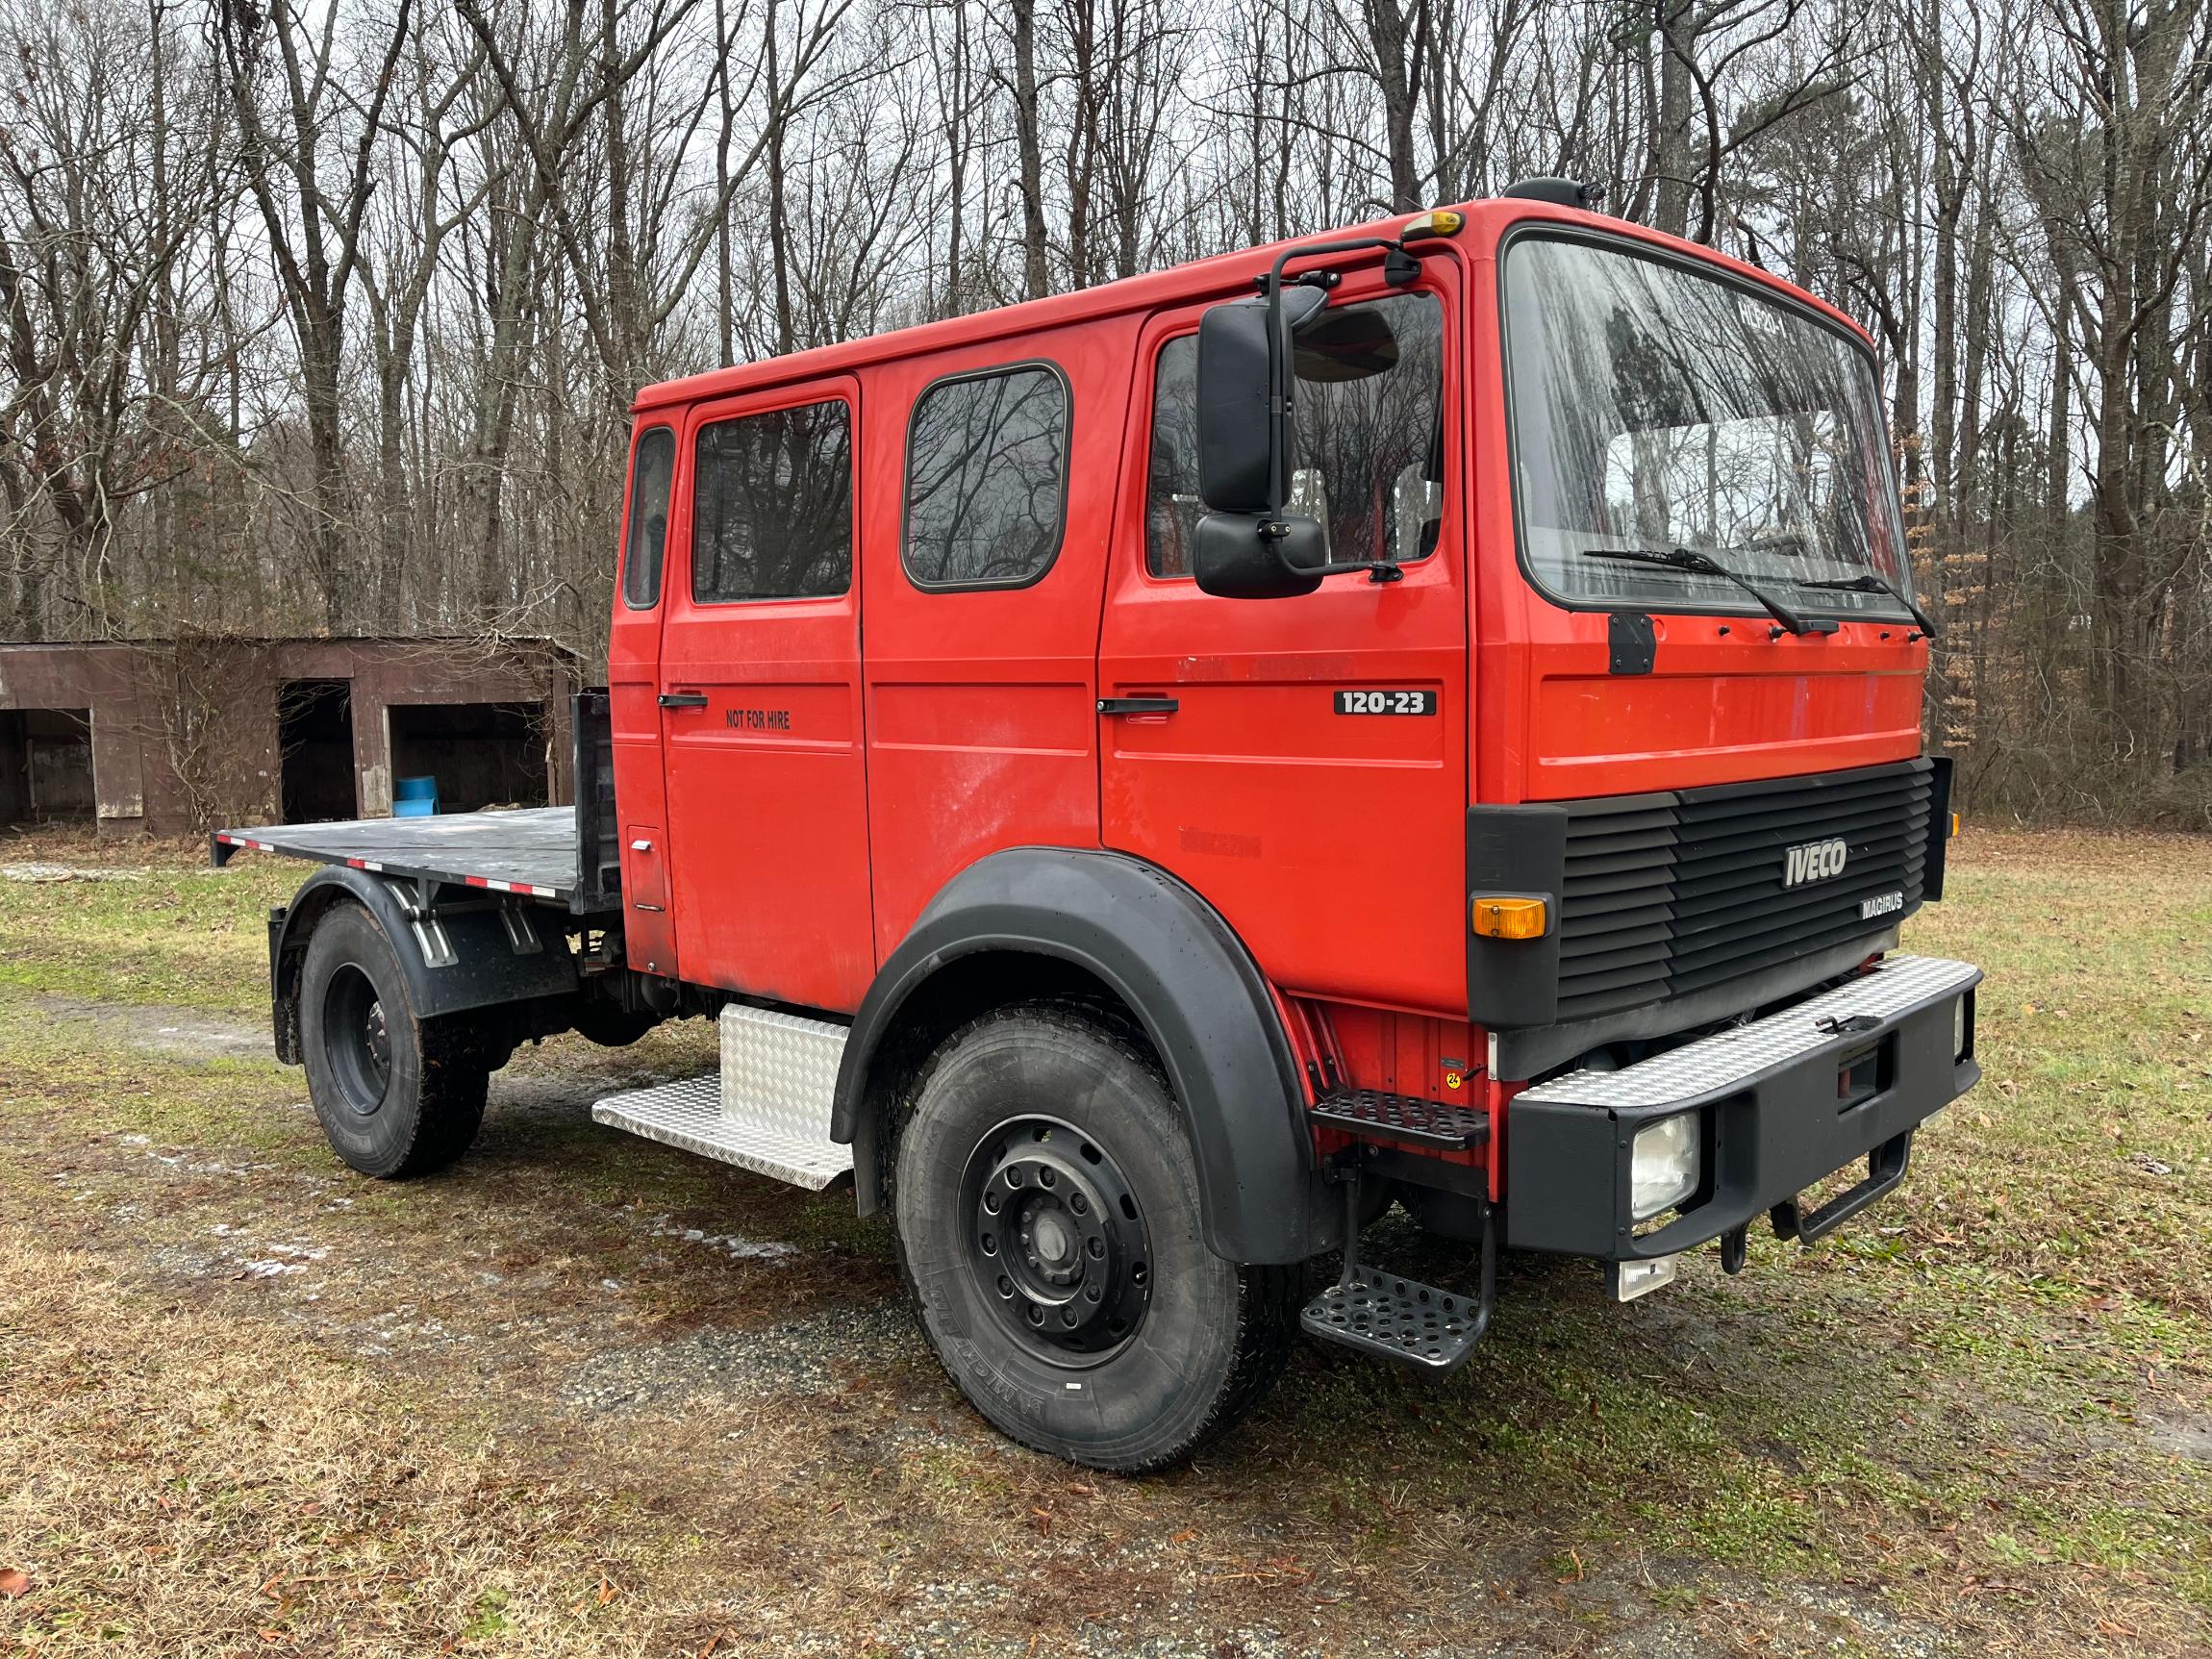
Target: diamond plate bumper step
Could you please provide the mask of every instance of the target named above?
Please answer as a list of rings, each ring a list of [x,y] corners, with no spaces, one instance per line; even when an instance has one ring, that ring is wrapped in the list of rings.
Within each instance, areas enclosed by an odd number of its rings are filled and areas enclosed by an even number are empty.
[[[1861,1032],[1877,1028],[1908,1013],[1973,989],[1983,977],[1979,968],[1962,961],[1893,954],[1839,986],[1762,1018],[1680,1045],[1614,1071],[1580,1070],[1536,1085],[1516,1098],[1524,1104],[1561,1103],[1618,1109],[1703,1104],[1735,1092],[1822,1048],[1845,1044]]]
[[[721,1072],[610,1096],[595,1103],[591,1115],[601,1123],[812,1190],[824,1189],[853,1168],[850,1147],[831,1141],[827,1133],[835,1078],[847,1029],[841,1025],[749,1007],[730,1006],[720,1015]]]
[[[1395,1143],[1461,1151],[1486,1143],[1489,1133],[1487,1115],[1473,1108],[1376,1091],[1345,1089],[1321,1095],[1308,1111],[1316,1125],[1340,1131],[1358,1140]]]

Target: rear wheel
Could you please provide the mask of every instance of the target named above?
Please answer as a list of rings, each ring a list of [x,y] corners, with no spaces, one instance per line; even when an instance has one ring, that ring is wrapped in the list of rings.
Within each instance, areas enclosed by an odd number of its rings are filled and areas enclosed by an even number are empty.
[[[989,1015],[952,1037],[929,1065],[899,1140],[892,1196],[900,1258],[926,1336],[965,1395],[993,1424],[1020,1443],[1096,1469],[1134,1473],[1176,1462],[1219,1434],[1259,1398],[1280,1367],[1294,1328],[1299,1274],[1296,1268],[1241,1268],[1213,1255],[1202,1239],[1194,1156],[1166,1080],[1149,1055],[1125,1036],[1063,1006],[1028,1004]]]
[[[358,905],[343,904],[325,914],[315,925],[303,965],[299,997],[302,1052],[315,1113],[334,1150],[351,1167],[367,1175],[398,1179],[446,1167],[466,1150],[480,1126],[491,1067],[481,1043],[461,1028],[416,1018],[394,947],[373,917]]]

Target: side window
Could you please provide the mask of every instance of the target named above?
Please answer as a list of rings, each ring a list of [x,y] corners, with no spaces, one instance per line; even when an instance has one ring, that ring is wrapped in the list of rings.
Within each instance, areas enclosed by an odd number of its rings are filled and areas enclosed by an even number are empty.
[[[691,586],[693,600],[704,603],[837,595],[849,589],[852,559],[852,483],[848,407],[842,401],[826,401],[736,417],[702,427],[697,435],[693,484]]]
[[[1404,293],[1327,309],[1295,341],[1296,413],[1290,510],[1320,520],[1333,560],[1413,562],[1434,551],[1443,507],[1442,306],[1433,293]],[[1191,540],[1203,507],[1197,492],[1195,334],[1165,341],[1157,361],[1145,521],[1147,569],[1161,577],[1188,576]]]
[[[624,551],[622,593],[625,606],[634,609],[652,609],[660,597],[675,445],[674,433],[667,427],[654,427],[639,438],[636,449]]]
[[[911,581],[922,588],[1026,585],[1040,579],[1057,555],[1063,531],[1068,420],[1067,386],[1056,370],[1039,364],[937,382],[917,400],[909,436],[903,561]]]

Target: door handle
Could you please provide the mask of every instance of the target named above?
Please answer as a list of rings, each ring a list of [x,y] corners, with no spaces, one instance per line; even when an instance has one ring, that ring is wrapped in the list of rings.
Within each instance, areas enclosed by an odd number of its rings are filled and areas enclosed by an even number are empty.
[[[1102,697],[1096,701],[1096,711],[1101,716],[1167,715],[1176,712],[1180,704],[1177,698],[1167,696],[1131,696],[1127,697]]]
[[[698,691],[663,692],[657,698],[658,706],[663,709],[704,708],[709,704],[709,698],[706,693]]]

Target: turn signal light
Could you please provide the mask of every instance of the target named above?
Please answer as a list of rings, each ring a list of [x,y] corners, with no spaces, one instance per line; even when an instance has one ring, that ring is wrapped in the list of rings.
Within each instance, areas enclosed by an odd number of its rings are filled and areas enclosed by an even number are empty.
[[[1953,811],[1949,816],[1949,833],[1951,839],[1955,839],[1961,834],[1961,815]]]
[[[1439,210],[1419,215],[1406,222],[1400,233],[1400,241],[1411,241],[1438,237],[1447,237],[1457,234],[1465,222],[1465,215],[1459,212]]]
[[[1524,897],[1475,897],[1471,904],[1471,930],[1478,936],[1508,940],[1535,939],[1545,935],[1547,923],[1547,909],[1545,899]]]

